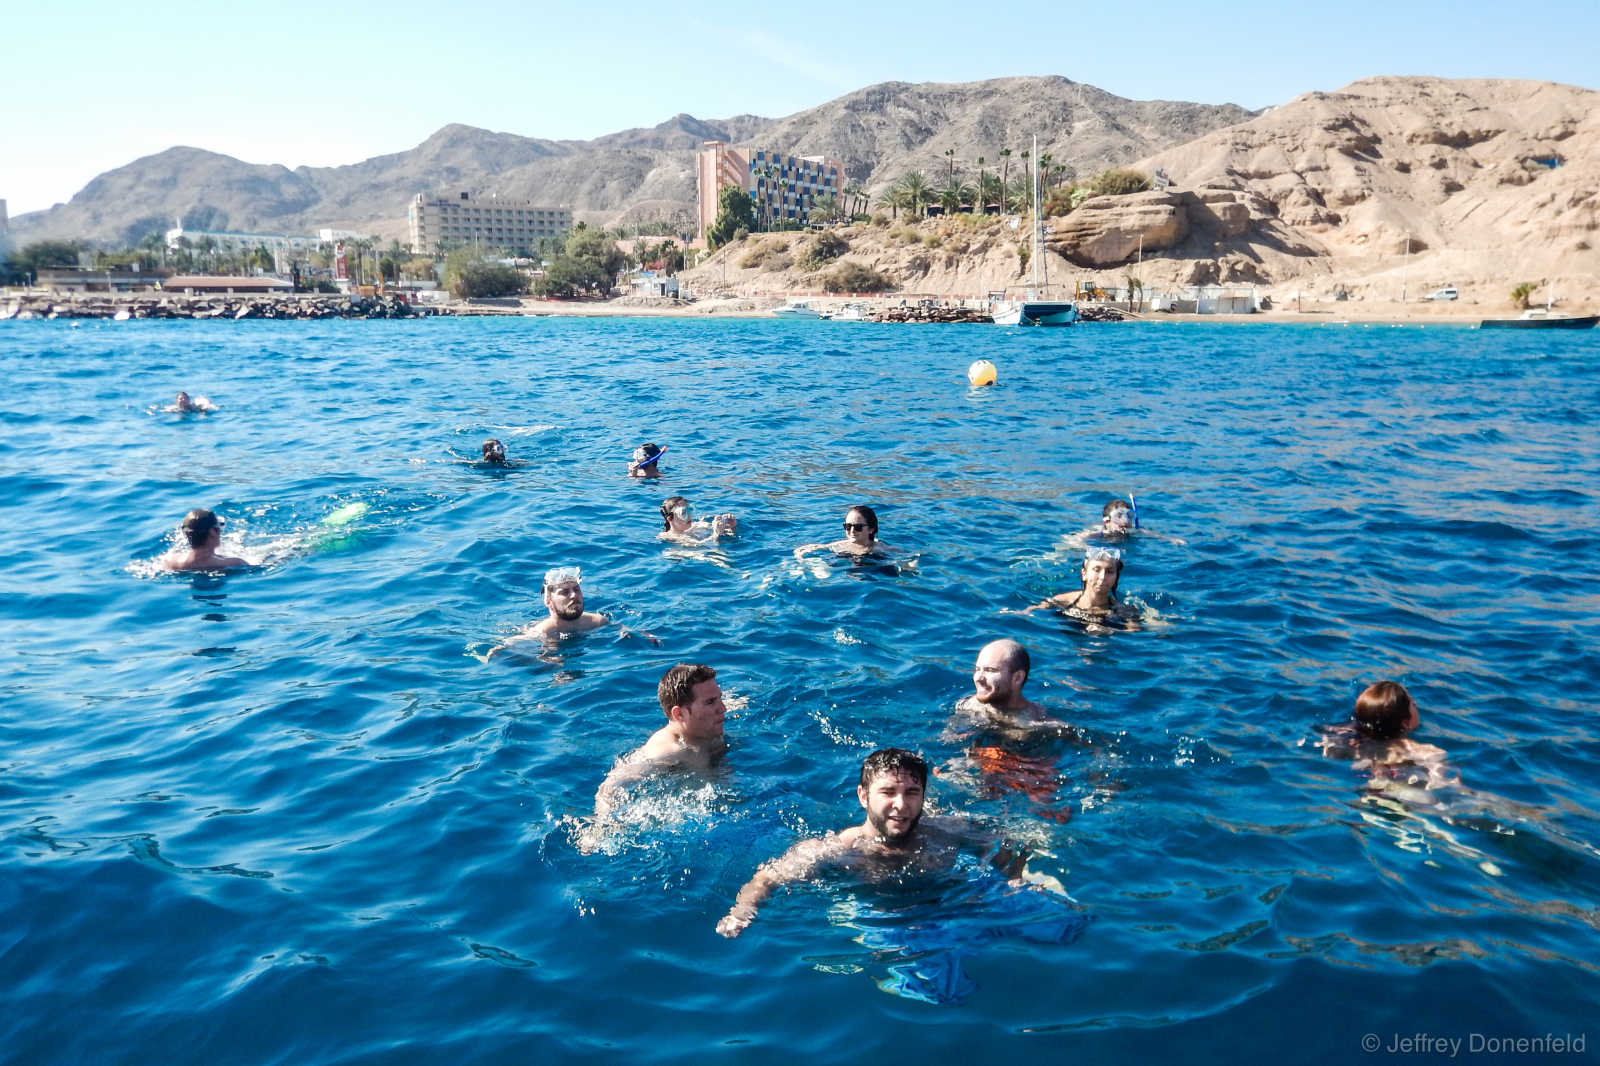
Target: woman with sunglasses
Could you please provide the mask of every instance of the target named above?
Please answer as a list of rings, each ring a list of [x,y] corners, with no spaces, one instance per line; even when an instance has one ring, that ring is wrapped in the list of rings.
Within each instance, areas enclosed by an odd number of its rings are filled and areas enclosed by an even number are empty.
[[[1141,616],[1137,609],[1114,599],[1123,567],[1122,552],[1117,549],[1090,546],[1086,551],[1080,574],[1082,585],[1079,591],[1059,594],[1019,612],[1025,614],[1044,608],[1051,608],[1095,626],[1110,626],[1123,629],[1136,629]]]
[[[737,519],[732,513],[725,513],[714,516],[709,520],[704,519],[696,520],[692,507],[686,497],[674,496],[662,502],[660,510],[664,528],[659,535],[660,539],[695,545],[713,543],[722,536],[731,536],[737,533]]]
[[[892,552],[891,548],[877,539],[878,519],[873,509],[865,505],[858,505],[850,509],[845,516],[843,526],[845,538],[829,543],[806,544],[795,549],[795,557],[799,559],[809,552],[826,549],[842,555],[863,556]]]

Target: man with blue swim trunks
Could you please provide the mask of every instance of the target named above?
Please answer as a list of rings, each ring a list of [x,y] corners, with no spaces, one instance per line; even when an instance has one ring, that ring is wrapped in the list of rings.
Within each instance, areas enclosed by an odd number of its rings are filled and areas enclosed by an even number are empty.
[[[759,905],[785,884],[810,879],[829,868],[845,869],[870,882],[911,873],[931,873],[951,870],[961,853],[989,854],[989,863],[1010,879],[1022,877],[1028,855],[1000,845],[964,818],[922,815],[928,771],[923,759],[904,749],[886,748],[869,755],[862,765],[856,796],[866,815],[863,823],[823,837],[802,840],[778,858],[763,864],[740,890],[732,910],[717,923],[717,932],[732,939],[755,919]]]

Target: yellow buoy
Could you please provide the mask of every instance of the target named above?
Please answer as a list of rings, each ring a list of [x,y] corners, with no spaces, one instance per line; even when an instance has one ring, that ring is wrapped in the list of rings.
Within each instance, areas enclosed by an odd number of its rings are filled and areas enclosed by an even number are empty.
[[[997,368],[992,362],[985,360],[978,360],[969,367],[968,374],[969,382],[974,386],[982,386],[995,384],[997,379]]]

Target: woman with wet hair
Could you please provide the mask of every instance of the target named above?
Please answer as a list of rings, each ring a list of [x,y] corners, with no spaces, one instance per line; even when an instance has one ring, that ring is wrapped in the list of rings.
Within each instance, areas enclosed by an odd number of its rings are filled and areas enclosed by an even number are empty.
[[[1124,629],[1137,629],[1141,616],[1138,609],[1117,600],[1116,594],[1124,564],[1121,550],[1093,546],[1086,549],[1080,573],[1082,584],[1079,591],[1059,594],[1019,612],[1026,614],[1041,609],[1055,609],[1070,617],[1094,624]]]
[[[722,536],[731,536],[737,533],[737,518],[731,513],[719,514],[708,520],[695,518],[692,506],[684,496],[673,496],[663,501],[659,508],[663,523],[663,530],[658,536],[662,539],[698,545],[714,542]]]

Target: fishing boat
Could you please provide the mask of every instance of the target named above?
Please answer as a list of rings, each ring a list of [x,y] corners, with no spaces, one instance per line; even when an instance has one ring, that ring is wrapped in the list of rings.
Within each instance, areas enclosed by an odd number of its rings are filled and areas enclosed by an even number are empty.
[[[1501,328],[1510,329],[1583,329],[1594,328],[1600,320],[1600,315],[1580,316],[1571,316],[1552,312],[1549,308],[1525,310],[1517,319],[1491,319],[1480,321],[1479,329]]]
[[[870,320],[863,305],[858,303],[850,303],[843,306],[826,317],[832,321],[861,322]]]
[[[791,299],[782,307],[773,309],[773,315],[783,318],[802,319],[818,319],[822,318],[821,312],[811,307],[808,301]]]
[[[1008,299],[991,303],[991,311],[995,324],[1003,326],[1068,326],[1077,320],[1077,306],[1073,300],[1050,300],[1045,253],[1039,169],[1036,162],[1032,165],[1033,173],[1032,189],[1034,226],[1031,260],[1033,271],[1032,283],[1024,292],[1021,299]],[[1031,160],[1038,160],[1038,143],[1035,135]]]

